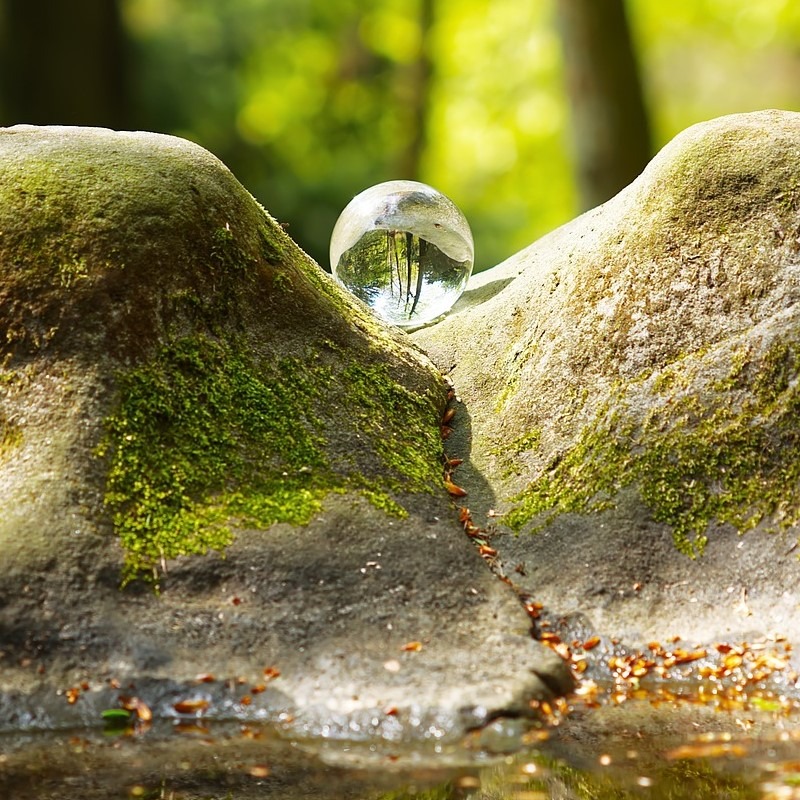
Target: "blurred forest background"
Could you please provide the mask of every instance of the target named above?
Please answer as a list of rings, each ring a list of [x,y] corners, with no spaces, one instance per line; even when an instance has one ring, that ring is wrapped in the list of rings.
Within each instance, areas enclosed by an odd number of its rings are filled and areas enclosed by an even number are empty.
[[[727,113],[773,107],[800,110],[800,3],[789,0],[421,0],[0,0],[0,123],[81,124],[159,131],[189,138],[218,155],[276,219],[288,224],[290,234],[327,269],[327,241],[338,214],[354,194],[379,181],[403,177],[426,181],[450,196],[469,218],[476,240],[476,270],[491,266],[628,183],[660,147],[689,124]]]

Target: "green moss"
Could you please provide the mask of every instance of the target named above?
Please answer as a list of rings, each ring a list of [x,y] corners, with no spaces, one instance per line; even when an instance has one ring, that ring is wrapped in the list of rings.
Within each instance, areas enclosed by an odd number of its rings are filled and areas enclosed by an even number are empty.
[[[797,354],[791,344],[787,342],[781,342],[770,349],[763,360],[761,367],[753,382],[753,391],[762,403],[769,405],[776,401],[789,387],[791,378],[797,374]]]
[[[678,548],[691,555],[701,551],[711,522],[729,523],[742,533],[767,520],[780,529],[800,522],[800,425],[800,388],[797,384],[796,343],[779,342],[767,352],[744,400],[735,405],[730,392],[715,390],[713,385],[701,395],[696,391],[673,397],[639,421],[627,405],[627,391],[619,387],[581,433],[575,445],[552,461],[536,481],[513,499],[516,505],[504,519],[516,531],[536,520],[542,525],[564,512],[587,513],[609,507],[622,487],[636,485],[655,519],[672,527]],[[735,357],[732,368],[743,381],[742,367]],[[641,384],[627,389],[641,391]]]
[[[746,369],[751,355],[748,347],[742,347],[732,354],[729,371],[726,377],[717,381],[713,385],[713,389],[717,392],[724,392],[742,388],[746,385]]]
[[[542,431],[537,428],[522,434],[507,445],[496,446],[489,451],[498,458],[503,478],[521,474],[523,468],[519,460],[520,455],[538,447],[541,441]]]
[[[69,288],[74,285],[77,281],[85,279],[89,277],[88,267],[85,259],[75,255],[71,260],[59,263],[57,267],[58,279],[59,284],[65,288]]]
[[[512,453],[516,455],[529,451],[538,446],[541,440],[542,433],[540,429],[534,429],[518,437],[510,443],[508,450]]]
[[[291,277],[285,272],[277,271],[274,277],[274,286],[276,290],[287,292],[291,291],[292,285]]]
[[[0,410],[0,460],[10,451],[21,445],[23,439],[22,432],[18,426],[10,422]]]
[[[675,386],[676,378],[676,371],[673,369],[663,369],[656,377],[653,384],[654,391],[661,393],[668,392]]]
[[[566,453],[553,459],[540,478],[514,499],[516,507],[506,515],[504,520],[512,529],[519,530],[536,516],[546,512],[548,521],[561,513],[599,511],[608,506],[619,487],[618,475],[624,474],[630,443],[617,432],[617,416],[610,413],[610,403],[598,412],[593,426],[587,426],[577,444]],[[615,469],[605,469],[610,464],[615,464]]]
[[[421,491],[434,492],[441,483],[441,437],[438,425],[431,425],[432,399],[415,393],[391,379],[385,366],[379,364],[365,365],[351,363],[345,367],[340,380],[345,383],[347,408],[354,409],[360,420],[360,428],[373,445],[385,471],[384,485],[393,491]]]
[[[226,223],[223,227],[214,229],[211,233],[210,258],[217,268],[221,268],[223,274],[229,274],[247,270],[255,265],[255,259],[246,256],[236,241],[235,237],[230,225]]]
[[[120,403],[106,421],[106,435],[98,453],[109,461],[105,500],[126,555],[124,581],[146,573],[156,578],[159,563],[177,556],[223,550],[233,541],[232,526],[267,527],[277,522],[305,525],[320,509],[322,500],[330,491],[360,490],[374,505],[396,515],[404,511],[390,493],[433,491],[440,466],[437,415],[432,398],[417,396],[395,382],[384,365],[347,365],[339,375],[317,358],[284,360],[268,366],[258,365],[245,351],[204,336],[183,339],[163,348],[156,359],[119,376]],[[328,439],[348,428],[348,420],[335,414],[356,418],[362,449],[349,464],[332,463]]]
[[[520,371],[517,366],[514,370],[499,392],[496,399],[494,409],[496,414],[502,413],[508,400],[516,394],[519,388],[520,377],[519,379]]]
[[[9,452],[20,446],[23,440],[23,434],[19,426],[10,420],[0,404],[0,459],[4,458]],[[8,370],[0,368],[0,389],[7,388],[12,389],[24,380],[23,373],[17,370]]]
[[[377,482],[373,482],[374,488],[362,488],[359,493],[363,497],[376,508],[382,510],[388,514],[402,519],[408,516],[407,510],[383,490]],[[363,481],[365,484],[369,482]]]
[[[300,489],[306,511],[320,491],[308,474],[300,472],[324,465],[310,415],[297,408],[292,395],[304,392],[305,380],[287,362],[275,368],[282,380],[267,381],[257,376],[241,356],[208,339],[185,339],[162,351],[155,363],[133,370],[120,377],[121,404],[106,422],[106,438],[101,451],[110,455],[106,502],[113,514],[115,528],[127,553],[126,577],[154,567],[162,559],[223,548],[232,540],[228,520],[238,515],[244,523],[267,525],[285,517],[297,518],[299,512],[292,501]],[[254,486],[251,503],[244,503],[238,490],[247,483]],[[281,452],[281,457],[265,461],[263,453]],[[302,424],[292,425],[290,419],[299,414]]]

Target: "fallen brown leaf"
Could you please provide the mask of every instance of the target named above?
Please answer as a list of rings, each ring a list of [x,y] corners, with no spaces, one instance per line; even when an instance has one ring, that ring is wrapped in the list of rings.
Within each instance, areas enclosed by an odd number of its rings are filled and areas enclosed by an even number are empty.
[[[194,713],[200,713],[206,710],[210,705],[208,701],[204,699],[191,699],[173,703],[173,709],[179,713],[189,714]]]
[[[444,486],[447,491],[451,496],[456,497],[464,497],[467,495],[467,491],[448,480],[444,480]]]

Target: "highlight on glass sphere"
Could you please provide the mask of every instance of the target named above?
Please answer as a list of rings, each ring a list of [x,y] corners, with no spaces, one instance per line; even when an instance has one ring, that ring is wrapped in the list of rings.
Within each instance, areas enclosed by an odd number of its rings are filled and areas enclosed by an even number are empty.
[[[333,275],[338,282],[366,303],[379,317],[399,327],[414,328],[430,323],[449,311],[464,290],[473,268],[474,250],[472,235],[466,218],[452,201],[432,187],[416,181],[394,180],[373,186],[360,193],[345,207],[334,228],[330,245],[330,258]]]

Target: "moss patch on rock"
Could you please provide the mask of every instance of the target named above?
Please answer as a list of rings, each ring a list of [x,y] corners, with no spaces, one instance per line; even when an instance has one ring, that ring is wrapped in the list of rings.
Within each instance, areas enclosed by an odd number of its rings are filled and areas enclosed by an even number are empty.
[[[796,423],[800,409],[800,382],[798,378],[798,341],[777,340],[761,354],[744,344],[724,354],[713,352],[701,357],[687,356],[657,373],[612,391],[608,400],[582,430],[573,446],[553,458],[545,470],[512,500],[515,504],[504,520],[513,530],[520,530],[536,520],[542,526],[561,513],[590,513],[610,507],[621,488],[635,484],[655,519],[672,527],[677,548],[691,556],[702,552],[711,523],[728,523],[742,533],[762,523],[782,530],[800,522],[800,435]],[[725,358],[729,372],[723,379],[708,380],[716,372],[708,366]],[[635,409],[650,408],[644,418]]]
[[[91,489],[75,514],[105,526],[110,518],[126,553],[125,579],[158,573],[159,564],[177,556],[225,549],[238,527],[265,528],[277,522],[308,523],[330,491],[359,491],[384,510],[400,515],[408,496],[441,486],[440,415],[446,399],[440,373],[399,333],[382,324],[306,256],[221,162],[202,148],[175,137],[84,128],[20,126],[1,130],[0,315],[6,332],[0,344],[0,363],[10,376],[32,364],[43,381],[54,369],[77,370],[84,395],[63,403],[47,388],[21,387],[8,409],[0,403],[0,458],[14,453],[20,442],[34,454],[52,438],[69,442],[69,480]],[[6,503],[19,516],[38,520],[39,505],[21,492]],[[35,461],[27,461],[15,474],[19,486]],[[18,412],[24,404],[35,404],[39,418]],[[43,531],[61,523],[36,523]],[[105,507],[93,500],[104,492]]]
[[[22,434],[19,427],[8,420],[0,408],[0,459],[4,458],[6,454],[21,444],[22,440]]]
[[[405,511],[391,495],[434,490],[438,482],[441,452],[435,399],[416,394],[392,380],[385,365],[348,365],[338,374],[316,354],[303,358],[285,358],[274,364],[259,364],[244,348],[196,334],[164,346],[154,360],[119,374],[119,404],[106,420],[106,433],[98,454],[109,459],[106,501],[126,555],[124,580],[140,576],[157,577],[159,563],[179,556],[223,549],[232,542],[234,526],[265,528],[277,522],[305,525],[320,508],[323,499],[330,491],[361,490],[375,505],[398,515]],[[339,424],[329,409],[355,416],[363,435],[348,464],[334,462],[327,447]]]

